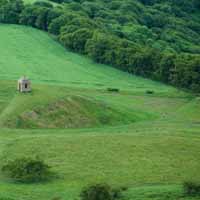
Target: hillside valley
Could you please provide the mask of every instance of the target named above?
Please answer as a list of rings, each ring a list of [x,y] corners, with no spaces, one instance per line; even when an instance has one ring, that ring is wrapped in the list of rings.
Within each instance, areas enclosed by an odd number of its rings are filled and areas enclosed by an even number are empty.
[[[2,50],[7,49],[1,54],[0,107],[0,136],[1,140],[0,149],[0,158],[4,161],[24,156],[40,156],[46,160],[57,174],[59,178],[48,183],[37,185],[16,184],[8,180],[1,173],[0,188],[0,198],[23,199],[31,199],[29,200],[58,198],[65,199],[74,199],[78,194],[82,186],[95,182],[106,182],[118,186],[125,186],[129,188],[123,195],[128,199],[134,196],[138,199],[158,199],[165,200],[167,195],[172,199],[188,199],[182,196],[181,185],[183,181],[192,177],[199,179],[199,140],[200,117],[198,110],[200,106],[199,98],[193,95],[160,83],[130,75],[105,65],[95,64],[89,59],[67,51],[46,34],[35,29],[13,25],[1,25],[0,31],[1,45]],[[17,79],[25,73],[32,81],[33,92],[26,94],[16,92]],[[119,92],[114,92],[107,90],[109,88],[120,88]],[[147,94],[148,90],[153,90],[154,94]],[[9,52],[11,59],[6,59]],[[41,51],[34,51],[35,47]]]
[[[159,0],[126,0],[122,1],[114,0],[48,0],[44,1],[32,0],[0,0],[0,160],[0,200],[200,200],[200,192],[200,86],[200,5],[198,0],[185,1]],[[112,198],[104,199],[84,199],[82,195],[85,187],[97,184],[107,184]],[[43,178],[39,171],[44,168],[50,170],[49,178],[39,180],[38,173]],[[22,88],[19,84],[19,79],[29,81],[25,83],[25,88],[30,87],[31,92],[20,92]],[[34,181],[30,181],[31,166],[34,173]],[[25,174],[23,182],[17,177],[18,171],[20,175]],[[31,165],[25,166],[26,159],[30,159]],[[193,188],[187,193],[186,183]],[[46,164],[41,166],[34,166],[34,158],[37,164]],[[14,164],[13,170],[7,163]],[[7,174],[5,169],[12,172]]]

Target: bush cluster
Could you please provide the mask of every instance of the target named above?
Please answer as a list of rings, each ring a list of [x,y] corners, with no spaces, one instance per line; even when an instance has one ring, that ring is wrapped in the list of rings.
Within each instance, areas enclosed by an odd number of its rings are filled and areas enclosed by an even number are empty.
[[[44,2],[37,2],[33,4],[24,4],[22,0],[0,0],[0,22],[3,23],[21,24],[31,26],[48,32],[55,35],[60,43],[67,48],[73,51],[87,55],[97,62],[111,65],[122,70],[130,73],[157,80],[196,92],[200,92],[200,48],[198,44],[200,43],[200,23],[194,15],[199,12],[200,6],[199,0],[181,0],[177,1],[161,0],[132,0],[134,1],[126,0],[121,1],[111,0],[96,0],[92,1],[86,0],[52,0],[63,5],[54,6],[50,3]]]
[[[185,182],[184,185],[184,193],[189,196],[200,196],[200,183],[192,182]]]
[[[110,92],[119,92],[121,90],[117,88],[107,88],[107,91]]]
[[[45,162],[38,158],[21,158],[10,161],[3,165],[2,170],[3,173],[13,180],[19,182],[28,183],[32,183],[36,182],[45,181],[49,179],[51,175],[50,168],[48,165],[44,163]]]
[[[81,200],[113,200],[117,199],[121,197],[121,190],[119,189],[115,189],[106,184],[94,184],[96,185],[92,185],[83,189],[80,195]]]

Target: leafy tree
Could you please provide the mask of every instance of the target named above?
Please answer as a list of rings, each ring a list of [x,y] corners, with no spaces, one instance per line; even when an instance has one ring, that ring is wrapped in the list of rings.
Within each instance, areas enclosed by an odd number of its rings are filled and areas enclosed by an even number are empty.
[[[55,19],[61,16],[62,14],[63,16],[63,12],[62,9],[56,8],[52,8],[54,9],[49,9],[47,19],[46,18],[47,22],[48,28],[50,24],[50,23]]]
[[[47,30],[48,28],[48,18],[49,8],[43,7],[42,7],[38,9],[37,12],[37,18],[35,24],[36,27],[40,29]]]
[[[22,11],[24,7],[23,1],[21,0],[12,0],[8,1],[1,1],[0,4],[1,5],[0,10],[0,22],[7,23],[17,24],[19,21],[19,16]]]
[[[146,48],[148,49],[144,49],[140,52],[139,53],[137,52],[135,56],[134,62],[135,66],[134,73],[138,75],[144,76],[145,77],[149,77],[153,78],[154,77],[153,74],[154,74],[153,72],[158,68],[161,57],[161,56],[157,50]]]
[[[24,10],[22,12],[20,16],[20,18],[19,23],[22,24],[32,26],[34,27],[35,25],[35,23],[37,19],[37,7],[29,5],[30,6],[26,6]]]
[[[160,65],[157,70],[156,69],[155,75],[157,79],[162,81],[166,83],[170,83],[171,80],[170,79],[171,72],[174,70],[175,66],[176,54],[164,54],[162,57],[160,64]]]
[[[61,34],[60,39],[60,40],[64,45],[66,47],[78,52],[84,53],[85,51],[85,45],[88,40],[92,37],[93,32],[88,29],[84,28],[82,29],[80,29],[72,33],[65,34]]]
[[[107,55],[110,53],[108,52],[113,50],[115,46],[115,42],[113,38],[112,37],[108,37],[106,34],[102,33],[95,32],[93,35],[93,37],[87,41],[86,46],[86,51],[90,57],[94,59],[96,61],[100,63],[108,63],[111,61],[106,61]]]
[[[75,17],[77,16],[73,14],[64,14],[60,16],[52,20],[53,21],[49,24],[48,31],[53,34],[58,35],[60,34],[61,28],[62,27],[69,23],[69,21],[70,21]]]

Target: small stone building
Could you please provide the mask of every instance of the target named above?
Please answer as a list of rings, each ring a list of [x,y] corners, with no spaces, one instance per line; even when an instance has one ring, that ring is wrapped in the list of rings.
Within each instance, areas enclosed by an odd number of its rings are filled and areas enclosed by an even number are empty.
[[[31,81],[24,76],[25,77],[21,77],[18,81],[17,86],[17,90],[20,92],[30,92],[31,90]]]

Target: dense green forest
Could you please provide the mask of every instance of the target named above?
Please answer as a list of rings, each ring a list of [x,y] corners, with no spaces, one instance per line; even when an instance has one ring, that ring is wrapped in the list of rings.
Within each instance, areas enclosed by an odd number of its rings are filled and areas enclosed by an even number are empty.
[[[4,23],[19,24],[31,26],[47,31],[56,36],[57,40],[67,48],[78,53],[85,54],[97,62],[111,65],[127,72],[160,81],[182,88],[186,88],[195,92],[200,92],[200,0],[122,0],[51,0],[58,4],[54,4],[40,1],[33,4],[24,4],[22,0],[0,0],[0,22]]]

